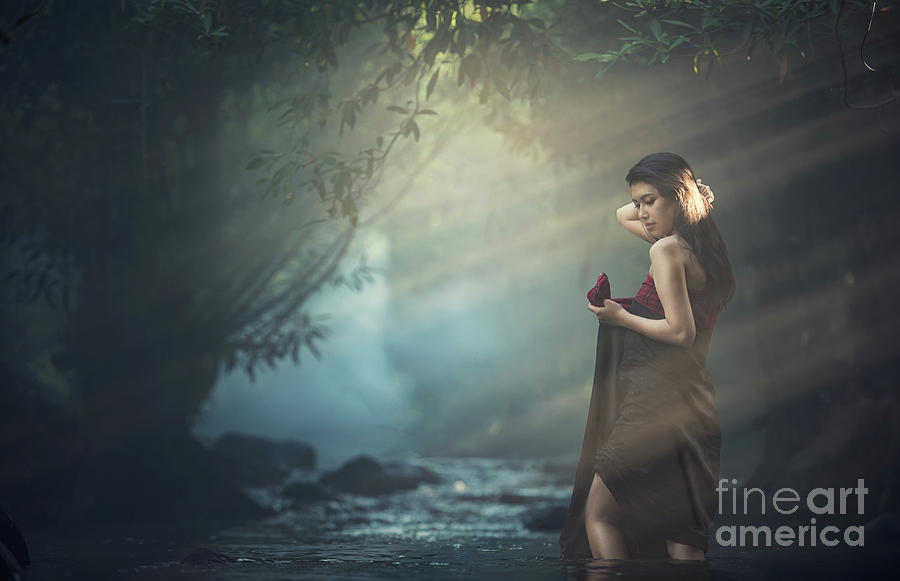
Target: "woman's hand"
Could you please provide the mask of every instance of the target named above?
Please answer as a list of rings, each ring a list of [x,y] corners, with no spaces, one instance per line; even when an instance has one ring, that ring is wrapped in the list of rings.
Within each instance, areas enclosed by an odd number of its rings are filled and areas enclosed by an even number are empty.
[[[619,326],[621,323],[622,318],[626,312],[624,308],[618,303],[610,299],[604,299],[604,307],[598,307],[589,303],[588,307],[596,316],[600,323]]]
[[[698,189],[701,195],[707,200],[711,206],[715,198],[713,192],[709,186],[702,183],[701,179],[698,178],[696,181]]]

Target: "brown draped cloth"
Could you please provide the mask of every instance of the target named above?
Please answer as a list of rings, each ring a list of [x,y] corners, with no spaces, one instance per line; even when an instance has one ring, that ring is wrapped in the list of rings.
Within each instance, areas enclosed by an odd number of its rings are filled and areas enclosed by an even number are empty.
[[[663,343],[622,327],[599,324],[594,381],[581,453],[568,512],[559,539],[562,558],[566,560],[592,559],[585,528],[585,505],[595,472],[599,475],[620,507],[617,525],[623,533],[630,558],[668,558],[665,539],[694,546],[706,551],[708,547],[708,528],[716,512],[721,437],[712,378],[705,368],[711,329],[698,333],[692,346],[685,348]],[[634,300],[627,308],[629,312],[646,318],[659,319],[664,316]]]

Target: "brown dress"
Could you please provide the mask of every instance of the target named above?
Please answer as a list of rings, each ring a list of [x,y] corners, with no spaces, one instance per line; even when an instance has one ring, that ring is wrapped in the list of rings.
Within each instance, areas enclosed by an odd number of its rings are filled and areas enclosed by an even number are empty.
[[[630,558],[667,557],[665,539],[698,547],[705,552],[708,547],[708,529],[717,508],[716,491],[721,441],[712,377],[704,368],[711,334],[718,314],[705,305],[704,291],[688,290],[697,331],[695,342],[686,348],[660,342],[622,327],[599,324],[594,381],[583,444],[568,512],[559,540],[563,560],[591,559],[583,513],[594,473],[599,475],[621,508],[617,524],[624,534]],[[635,315],[654,319],[665,318],[650,274],[627,309]]]

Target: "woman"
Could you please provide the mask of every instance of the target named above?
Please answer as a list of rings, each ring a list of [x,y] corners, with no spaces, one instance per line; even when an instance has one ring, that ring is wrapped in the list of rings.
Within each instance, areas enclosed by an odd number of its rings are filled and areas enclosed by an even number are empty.
[[[633,200],[617,211],[618,223],[650,244],[650,272],[633,300],[603,301],[603,306],[587,305],[600,321],[594,384],[585,436],[568,515],[559,540],[563,559],[653,557],[702,560],[708,547],[707,528],[715,513],[721,437],[711,375],[704,369],[711,333],[719,312],[733,296],[735,284],[725,245],[711,216],[713,192],[699,181],[686,161],[674,153],[655,153],[645,157],[626,174]]]

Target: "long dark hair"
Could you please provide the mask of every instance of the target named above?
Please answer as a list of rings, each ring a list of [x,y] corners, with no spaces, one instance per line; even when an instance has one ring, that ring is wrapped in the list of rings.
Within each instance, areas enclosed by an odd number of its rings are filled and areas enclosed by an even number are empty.
[[[668,152],[649,154],[630,169],[625,179],[629,186],[635,183],[646,183],[655,187],[662,196],[675,201],[674,231],[687,242],[707,276],[706,295],[707,305],[717,310],[723,308],[733,297],[735,290],[735,281],[725,244],[710,213],[711,206],[699,191],[692,169],[681,156]]]

